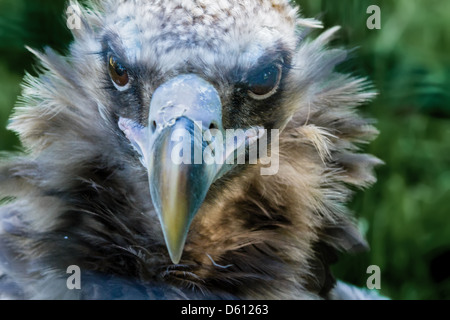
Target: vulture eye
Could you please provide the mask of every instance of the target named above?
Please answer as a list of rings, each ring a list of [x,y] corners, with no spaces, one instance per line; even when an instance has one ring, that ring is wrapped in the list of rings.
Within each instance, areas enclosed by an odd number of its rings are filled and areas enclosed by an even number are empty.
[[[279,86],[281,78],[282,71],[280,65],[273,65],[261,71],[256,74],[250,76],[248,84],[249,89],[248,93],[253,99],[260,100],[266,99],[273,95],[277,90]]]
[[[122,91],[127,89],[128,87],[129,81],[129,77],[127,69],[113,56],[109,56],[108,66],[109,74],[113,82],[118,90]]]

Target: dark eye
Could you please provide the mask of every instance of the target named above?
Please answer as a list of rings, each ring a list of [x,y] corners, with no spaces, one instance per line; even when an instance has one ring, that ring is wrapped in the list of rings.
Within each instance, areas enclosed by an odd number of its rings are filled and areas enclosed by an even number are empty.
[[[110,56],[108,62],[109,75],[116,86],[119,90],[124,90],[126,89],[128,84],[129,84],[129,77],[127,69],[113,56]]]
[[[248,92],[251,97],[258,100],[262,100],[267,98],[273,95],[278,89],[282,73],[281,66],[277,65],[273,65],[249,77],[248,84],[249,91]]]

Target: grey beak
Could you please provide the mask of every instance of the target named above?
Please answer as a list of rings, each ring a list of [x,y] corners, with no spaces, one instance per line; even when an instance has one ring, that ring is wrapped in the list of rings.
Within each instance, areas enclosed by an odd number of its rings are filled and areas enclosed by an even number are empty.
[[[203,202],[211,185],[215,180],[217,173],[217,166],[213,164],[206,164],[202,161],[201,157],[207,145],[202,138],[203,133],[212,126],[222,131],[222,107],[218,93],[210,83],[195,75],[181,75],[163,84],[154,92],[150,106],[149,125],[149,134],[153,143],[148,149],[147,164],[152,201],[159,217],[168,250],[173,263],[178,263],[181,257],[190,225]],[[184,147],[181,155],[179,145]]]
[[[224,160],[220,163],[214,162],[205,163],[203,155],[211,145],[203,139],[205,133],[218,132],[225,136],[222,121],[222,107],[219,95],[214,86],[198,76],[189,74],[178,76],[161,85],[153,94],[151,102],[148,123],[148,127],[141,127],[132,120],[121,118],[119,122],[119,126],[142,157],[142,163],[148,169],[149,184],[152,201],[160,221],[166,245],[172,262],[176,264],[180,261],[191,222],[199,210],[211,186],[214,182],[234,166],[225,163],[228,158],[234,157],[234,151],[249,142],[243,138],[236,143],[232,142],[227,151],[216,153]],[[216,141],[216,145],[222,144]]]

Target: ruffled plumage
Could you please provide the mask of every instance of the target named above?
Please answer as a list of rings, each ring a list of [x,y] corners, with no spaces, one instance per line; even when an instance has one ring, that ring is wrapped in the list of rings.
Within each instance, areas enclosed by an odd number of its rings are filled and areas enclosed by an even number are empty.
[[[9,128],[18,134],[26,152],[7,157],[0,165],[0,194],[7,200],[0,209],[0,271],[0,290],[20,298],[125,298],[174,299],[183,298],[300,299],[337,298],[332,294],[335,281],[328,267],[336,260],[336,251],[356,252],[367,247],[345,205],[352,193],[352,187],[364,188],[375,182],[372,169],[382,161],[370,155],[359,153],[359,147],[375,138],[377,133],[372,120],[361,117],[355,108],[372,100],[375,94],[365,79],[336,72],[335,67],[348,58],[346,49],[329,48],[329,43],[340,28],[328,29],[315,39],[306,37],[308,29],[322,26],[318,21],[297,17],[297,10],[284,1],[228,1],[121,1],[111,0],[88,9],[79,7],[84,28],[74,31],[75,40],[66,58],[49,49],[35,53],[41,64],[39,77],[26,76],[21,97]],[[219,87],[225,87],[229,80],[223,72],[242,64],[242,52],[254,41],[264,50],[278,43],[281,50],[289,53],[289,66],[283,89],[274,102],[274,126],[281,128],[278,175],[260,176],[261,164],[251,166],[224,177],[212,186],[207,198],[192,224],[181,263],[173,266],[168,257],[161,231],[149,194],[146,171],[118,128],[111,110],[111,96],[106,93],[101,38],[117,32],[121,43],[140,66],[143,78],[153,76],[147,69],[152,67],[165,77],[184,72],[182,62],[189,58],[191,70],[200,70],[206,79],[216,77]],[[81,291],[68,291],[65,282],[68,265],[80,265],[86,285]],[[238,116],[240,123],[250,122],[247,117],[263,117],[244,104]],[[153,84],[141,87],[140,99],[148,105]],[[230,89],[224,88],[222,92],[226,121],[226,94]],[[182,30],[177,15],[189,20]],[[111,296],[110,292],[121,287],[122,296]],[[165,23],[166,36],[162,38],[161,21]],[[181,29],[187,38],[179,38]]]

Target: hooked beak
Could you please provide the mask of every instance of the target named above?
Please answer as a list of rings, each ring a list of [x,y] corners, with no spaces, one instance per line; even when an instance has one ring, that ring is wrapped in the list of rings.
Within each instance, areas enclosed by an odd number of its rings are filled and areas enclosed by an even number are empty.
[[[149,184],[152,201],[160,221],[168,251],[172,262],[176,264],[180,261],[186,239],[191,222],[203,203],[211,185],[233,166],[225,164],[228,157],[234,157],[234,151],[246,141],[238,141],[231,152],[227,151],[223,155],[222,163],[212,163],[208,164],[204,161],[203,156],[212,143],[205,142],[202,137],[213,126],[219,133],[224,133],[222,122],[222,108],[219,94],[211,84],[196,75],[180,75],[163,84],[154,92],[150,106],[148,126],[143,127],[129,119],[121,118],[118,125],[142,157],[141,161],[148,171]]]
[[[148,165],[148,172],[151,196],[162,227],[167,248],[173,263],[178,263],[181,257],[188,231],[192,220],[202,204],[211,185],[215,179],[215,168],[205,164],[195,164],[193,157],[184,163],[176,159],[177,143],[172,140],[177,131],[193,132],[195,123],[185,116],[176,120],[173,125],[163,129],[158,135]],[[197,149],[203,152],[202,141],[194,138],[187,140],[186,146],[190,149]]]

